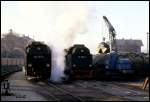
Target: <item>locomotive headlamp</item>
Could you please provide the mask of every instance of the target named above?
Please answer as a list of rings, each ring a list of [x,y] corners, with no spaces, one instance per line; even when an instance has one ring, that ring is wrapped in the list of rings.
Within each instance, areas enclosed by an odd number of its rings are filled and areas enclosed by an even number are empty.
[[[26,52],[29,53],[30,48],[27,48]]]
[[[105,68],[108,69],[109,69],[109,66],[107,64]]]
[[[50,67],[50,64],[46,64],[46,67]]]
[[[73,64],[73,67],[76,67],[76,64]]]
[[[90,65],[89,63],[89,67],[92,67],[91,63]]]
[[[41,50],[41,48],[39,47],[36,49]]]
[[[39,56],[34,56],[34,58],[37,58]]]
[[[33,64],[28,64],[28,67],[31,67],[32,65]]]
[[[84,52],[84,50],[81,50],[81,52]]]

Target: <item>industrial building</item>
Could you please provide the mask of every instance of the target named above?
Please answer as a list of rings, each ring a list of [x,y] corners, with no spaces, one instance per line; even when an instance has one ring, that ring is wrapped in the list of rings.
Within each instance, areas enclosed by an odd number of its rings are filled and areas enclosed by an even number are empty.
[[[143,44],[142,40],[137,40],[133,39],[135,40],[131,39],[116,39],[116,44],[118,52],[128,52],[137,53],[141,53],[141,46],[143,46]]]
[[[128,39],[116,39],[116,45],[114,46],[112,43],[112,49],[115,49],[115,46],[117,47],[117,51],[120,53],[124,53],[128,52],[133,53],[141,53],[141,48],[143,45],[143,44],[142,40]],[[107,50],[103,48],[106,46],[103,46],[108,44],[109,46],[109,42],[106,42],[105,45],[103,41],[102,44],[101,42],[98,46],[98,48],[105,50]]]

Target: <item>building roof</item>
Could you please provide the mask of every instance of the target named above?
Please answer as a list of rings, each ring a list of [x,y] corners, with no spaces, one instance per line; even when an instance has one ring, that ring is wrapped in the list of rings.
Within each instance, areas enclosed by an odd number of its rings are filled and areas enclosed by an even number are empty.
[[[143,46],[143,44],[142,40],[138,40],[130,39],[116,39],[116,44],[121,46],[124,45],[133,45],[136,46],[134,45],[139,46]]]

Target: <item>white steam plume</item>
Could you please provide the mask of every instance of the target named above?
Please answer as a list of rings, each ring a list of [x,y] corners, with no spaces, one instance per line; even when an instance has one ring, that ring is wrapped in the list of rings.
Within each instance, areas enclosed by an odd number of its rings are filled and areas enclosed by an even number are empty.
[[[41,1],[33,2],[27,1],[23,1],[17,3],[21,6],[19,6],[20,14],[20,19],[19,17],[20,22],[19,26],[20,28],[19,31],[23,30],[25,34],[34,34],[35,40],[46,41],[51,48],[52,52],[52,67],[51,80],[54,82],[61,82],[61,77],[63,77],[64,76],[63,71],[65,67],[64,62],[64,49],[71,46],[74,42],[76,35],[87,32],[87,25],[88,21],[89,11],[86,6],[85,6],[80,2],[49,2]],[[21,24],[25,27],[20,27]]]
[[[52,67],[51,80],[54,82],[62,82],[61,77],[64,77],[63,70],[64,72],[65,64],[64,65],[65,56],[64,49],[71,46],[72,45],[77,34],[83,33],[86,29],[86,23],[88,18],[88,14],[87,9],[86,9],[83,7],[74,7],[68,6],[63,13],[59,15],[56,22],[55,29],[53,37],[53,41],[51,41],[51,44],[53,44],[52,55]]]

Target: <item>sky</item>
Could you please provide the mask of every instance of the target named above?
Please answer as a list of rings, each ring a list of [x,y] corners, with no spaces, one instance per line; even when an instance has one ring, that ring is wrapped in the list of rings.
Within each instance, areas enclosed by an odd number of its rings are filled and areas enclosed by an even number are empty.
[[[111,23],[115,29],[117,35],[116,38],[120,39],[124,38],[125,39],[137,39],[142,40],[143,44],[142,51],[146,52],[147,48],[147,32],[149,32],[149,1],[1,1],[1,34],[6,33],[11,29],[16,32],[22,34],[28,35],[36,40],[49,42],[49,40],[57,41],[51,38],[59,36],[59,41],[63,37],[73,37],[75,39],[69,39],[68,43],[69,42],[78,43],[84,43],[88,48],[89,46],[93,52],[96,46],[102,41],[102,37],[106,37],[106,40],[108,40],[108,30],[106,25],[103,19],[103,16],[106,16]],[[69,33],[75,32],[71,36],[69,34]],[[67,36],[64,34],[68,32]]]

